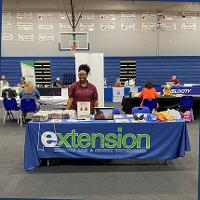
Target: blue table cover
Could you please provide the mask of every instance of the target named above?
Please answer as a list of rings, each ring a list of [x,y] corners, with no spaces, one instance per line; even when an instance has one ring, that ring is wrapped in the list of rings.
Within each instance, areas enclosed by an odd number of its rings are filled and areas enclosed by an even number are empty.
[[[24,152],[24,170],[31,170],[39,166],[41,162],[41,158],[83,158],[106,159],[152,159],[169,160],[184,156],[186,151],[190,151],[190,145],[186,123],[181,120],[174,122],[130,122],[131,118],[127,119],[129,123],[124,122],[118,123],[114,120],[107,121],[105,120],[71,122],[63,119],[62,122],[57,123],[48,122],[29,122],[26,129]]]

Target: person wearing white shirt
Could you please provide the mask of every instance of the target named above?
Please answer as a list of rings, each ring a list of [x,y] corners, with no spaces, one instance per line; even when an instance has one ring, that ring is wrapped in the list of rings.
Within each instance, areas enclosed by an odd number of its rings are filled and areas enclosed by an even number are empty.
[[[135,83],[136,83],[135,79],[130,79],[126,81],[125,82],[124,87],[135,87]]]
[[[5,75],[2,75],[0,82],[0,96],[2,96],[2,91],[10,86],[9,85],[9,84],[7,80]]]

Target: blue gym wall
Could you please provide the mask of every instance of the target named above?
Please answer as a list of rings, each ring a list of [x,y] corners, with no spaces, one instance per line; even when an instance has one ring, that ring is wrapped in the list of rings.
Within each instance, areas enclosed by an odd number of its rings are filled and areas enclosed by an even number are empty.
[[[104,60],[105,75],[104,75],[107,79],[108,85],[112,86],[120,73],[120,60],[136,60],[136,64],[137,84],[143,86],[146,81],[152,81],[156,85],[160,85],[164,83],[169,79],[171,75],[175,74],[179,80],[183,83],[200,83],[200,56],[192,56],[188,57],[184,56],[171,56],[167,57],[105,57]],[[21,72],[20,61],[27,60],[49,60],[51,63],[51,69],[52,81],[53,83],[56,77],[61,77],[62,79],[64,73],[68,73],[73,74],[75,70],[75,62],[73,57],[10,57],[2,57],[1,62],[0,73],[6,75],[9,81],[11,86],[16,86],[21,76]]]

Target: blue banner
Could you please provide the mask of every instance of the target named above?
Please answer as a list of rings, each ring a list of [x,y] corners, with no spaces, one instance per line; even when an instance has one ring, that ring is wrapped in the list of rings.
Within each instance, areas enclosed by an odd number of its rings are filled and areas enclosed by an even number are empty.
[[[171,89],[172,94],[177,95],[175,94],[192,95],[200,95],[200,86],[173,86]],[[109,87],[111,88],[104,88],[104,101],[107,102],[113,102],[113,88]],[[163,93],[163,87],[156,87],[156,91],[161,93],[162,96]],[[130,91],[130,88],[124,88],[124,96],[128,96],[128,92]],[[138,92],[141,92],[142,88],[143,87],[138,87]]]
[[[105,159],[152,159],[169,160],[184,156],[186,151],[190,151],[190,146],[186,124],[182,121],[172,122],[132,123],[130,119],[126,119],[128,123],[117,123],[111,120],[110,122],[104,120],[85,122],[67,122],[66,120],[59,123],[55,123],[45,122],[41,123],[31,122],[27,124],[24,154],[24,166],[25,170],[31,170],[40,165],[41,158],[82,158]]]

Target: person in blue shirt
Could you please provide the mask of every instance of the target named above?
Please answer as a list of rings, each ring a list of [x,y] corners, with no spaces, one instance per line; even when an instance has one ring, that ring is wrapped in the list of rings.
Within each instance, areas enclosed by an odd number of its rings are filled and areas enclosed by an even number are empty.
[[[35,99],[37,109],[39,109],[39,104],[38,99],[40,99],[40,95],[37,89],[33,86],[32,82],[29,81],[27,82],[26,83],[20,94],[20,98],[23,99]]]

